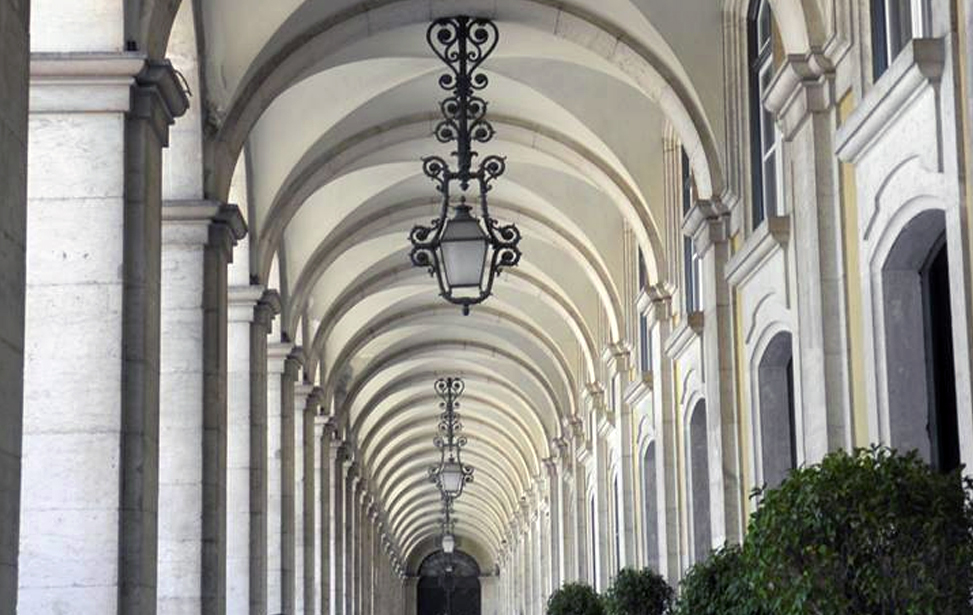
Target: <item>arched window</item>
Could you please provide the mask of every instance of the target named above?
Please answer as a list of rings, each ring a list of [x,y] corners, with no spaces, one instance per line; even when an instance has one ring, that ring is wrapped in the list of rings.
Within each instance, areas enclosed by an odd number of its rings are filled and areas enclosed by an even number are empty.
[[[683,266],[685,310],[688,313],[702,310],[701,291],[701,261],[691,237],[684,237],[684,261]],[[684,148],[681,155],[682,191],[682,207],[684,216],[689,212],[693,204],[693,178],[689,158]]]
[[[644,530],[647,566],[657,571],[659,570],[658,497],[656,470],[655,443],[651,442],[646,448],[642,464],[644,514]]]
[[[751,216],[752,228],[756,228],[769,216],[777,214],[780,191],[780,136],[772,113],[765,108],[762,102],[783,56],[782,44],[776,28],[769,0],[755,0],[751,6],[748,31],[750,72],[750,105],[752,173],[752,209]]]
[[[925,211],[911,220],[897,238],[883,266],[882,279],[890,434],[892,446],[904,450],[915,449],[937,469],[947,472],[957,468],[960,462],[954,356],[952,341],[952,315],[950,294],[949,259],[945,234],[945,217],[942,211]]]
[[[700,400],[693,409],[690,419],[690,439],[691,501],[694,563],[704,561],[708,556],[712,548],[710,509],[710,497],[706,403]]]
[[[895,58],[908,43],[912,39],[923,35],[929,22],[929,6],[926,0],[871,0],[871,25],[873,64],[873,79],[878,80],[884,73]]]
[[[796,429],[792,337],[790,333],[782,332],[774,336],[761,358],[758,370],[758,386],[760,423],[759,427],[761,448],[761,466],[763,470],[763,482],[770,487],[776,487],[797,464],[797,433]]]

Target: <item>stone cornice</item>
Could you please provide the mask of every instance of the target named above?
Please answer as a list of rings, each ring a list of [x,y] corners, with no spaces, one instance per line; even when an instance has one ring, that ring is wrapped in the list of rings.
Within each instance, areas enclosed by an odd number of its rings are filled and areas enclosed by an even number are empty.
[[[772,254],[785,248],[789,240],[790,234],[790,216],[771,216],[753,232],[744,244],[728,261],[726,267],[726,280],[732,286],[737,286],[748,280]]]
[[[262,285],[249,285],[247,286],[230,286],[227,291],[228,299],[228,322],[253,322],[255,317],[255,310],[265,290]]]
[[[693,312],[688,315],[679,326],[674,329],[666,342],[664,350],[665,354],[671,359],[676,360],[687,350],[690,344],[701,339],[704,322],[704,317],[702,312]]]
[[[267,352],[268,372],[279,375],[284,373],[285,363],[295,345],[285,342],[268,343]]]
[[[777,117],[784,139],[791,140],[812,112],[821,112],[833,107],[835,103],[834,82],[834,69],[829,60],[819,53],[810,53],[805,55],[789,55],[775,77],[763,99],[763,104]]]
[[[703,257],[712,245],[725,242],[729,236],[729,215],[719,211],[718,207],[709,201],[697,201],[685,216],[683,222],[682,231],[685,236],[691,237],[699,256]]]
[[[159,141],[164,146],[168,146],[168,128],[185,113],[189,106],[188,96],[183,89],[183,80],[168,61],[148,61],[135,79],[135,86],[132,91],[132,102],[129,115],[149,122]]]
[[[131,104],[131,89],[146,63],[146,57],[139,53],[32,53],[30,61],[30,113],[110,112],[129,112]]]
[[[635,408],[651,395],[653,388],[654,374],[651,372],[646,372],[642,374],[640,379],[633,382],[628,386],[623,395],[625,403],[631,408]]]
[[[916,93],[929,86],[937,87],[942,77],[946,56],[945,42],[941,39],[913,39],[899,54],[882,77],[877,81],[848,119],[838,130],[835,141],[835,152],[841,160],[855,164],[871,147],[889,126],[893,125],[893,119]]]

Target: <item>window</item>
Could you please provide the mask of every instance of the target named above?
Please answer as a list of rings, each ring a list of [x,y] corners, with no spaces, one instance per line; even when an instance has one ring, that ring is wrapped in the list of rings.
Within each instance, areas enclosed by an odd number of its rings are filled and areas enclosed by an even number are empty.
[[[772,113],[765,108],[762,102],[772,81],[783,52],[779,36],[777,32],[769,0],[758,0],[752,5],[749,21],[750,100],[752,175],[752,228],[757,228],[770,215],[778,212],[780,165],[779,133]]]
[[[929,20],[928,6],[925,0],[871,0],[871,22],[873,65],[873,79],[877,80],[887,69],[890,64],[909,41],[923,33]]]
[[[596,517],[596,506],[594,494],[591,494],[589,502],[589,512],[590,542],[591,580],[594,587],[598,588],[597,561],[597,540]]]
[[[649,373],[652,369],[652,356],[651,333],[649,329],[648,317],[644,313],[639,315],[639,351],[640,369],[642,373]]]
[[[698,254],[691,238],[684,236],[684,270],[685,304],[686,312],[701,311],[701,294],[700,290],[701,264]],[[681,167],[683,191],[682,197],[683,213],[688,213],[692,206],[693,200],[693,180],[689,160],[685,150],[682,150],[682,162]]]
[[[620,553],[621,545],[621,525],[619,480],[616,475],[613,482],[613,517],[614,549],[614,566],[613,571],[616,575],[621,568],[621,557]]]

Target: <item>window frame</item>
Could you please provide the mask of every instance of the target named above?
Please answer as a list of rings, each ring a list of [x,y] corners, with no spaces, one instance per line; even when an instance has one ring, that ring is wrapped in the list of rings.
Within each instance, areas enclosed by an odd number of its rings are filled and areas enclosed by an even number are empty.
[[[781,185],[782,168],[781,135],[772,114],[762,106],[766,91],[776,72],[774,49],[774,40],[776,25],[769,0],[753,0],[748,15],[748,76],[750,95],[750,109],[751,193],[750,229],[756,229],[769,217],[779,212],[782,194]],[[768,134],[772,134],[772,142],[768,143]],[[768,168],[773,170],[773,177],[767,172]],[[773,186],[767,185],[772,178]]]
[[[869,23],[871,32],[872,72],[873,82],[878,81],[884,74],[902,50],[913,40],[927,35],[931,21],[930,6],[928,0],[870,0]],[[903,9],[908,12],[903,16]]]
[[[683,248],[683,273],[685,313],[702,311],[701,282],[702,273],[701,266],[701,260],[691,237],[684,237]],[[693,177],[688,156],[684,148],[681,151],[682,203],[684,217],[692,208],[693,204]]]

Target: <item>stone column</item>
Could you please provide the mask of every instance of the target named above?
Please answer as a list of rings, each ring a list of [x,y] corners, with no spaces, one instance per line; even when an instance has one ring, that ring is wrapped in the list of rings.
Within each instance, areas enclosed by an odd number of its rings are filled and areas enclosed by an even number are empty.
[[[293,427],[293,478],[292,482],[293,496],[293,514],[290,518],[293,546],[293,559],[292,568],[294,591],[292,612],[298,615],[304,613],[306,584],[305,579],[305,524],[307,520],[305,516],[305,491],[308,477],[305,473],[305,453],[312,445],[311,438],[307,438],[306,423],[305,418],[308,412],[309,400],[314,389],[313,385],[302,383],[296,383],[293,387],[293,411],[292,415]]]
[[[576,529],[575,537],[576,555],[575,559],[577,567],[575,572],[577,581],[590,580],[592,585],[596,582],[590,575],[594,554],[590,552],[593,546],[589,544],[589,533],[587,524],[588,510],[588,503],[583,459],[585,454],[584,428],[582,421],[576,421],[571,424],[573,429],[574,479],[574,505],[573,516]]]
[[[187,109],[188,101],[170,64],[127,53],[38,54],[31,63],[27,245],[26,340],[24,379],[24,417],[19,586],[20,613],[154,613],[156,604],[161,236],[161,157],[171,123]],[[4,57],[17,62],[17,18],[4,9]],[[1,189],[23,190],[13,170]],[[22,93],[15,90],[1,105],[22,103]],[[12,202],[3,212],[16,220],[16,210]],[[18,298],[13,299],[12,323],[18,318]]]
[[[819,462],[830,450],[852,447],[851,384],[848,339],[841,207],[837,191],[838,161],[834,153],[838,122],[834,89],[834,70],[827,59],[817,53],[806,56],[789,55],[767,95],[766,105],[777,117],[783,136],[784,167],[802,169],[799,173],[787,174],[787,180],[792,183],[785,197],[793,220],[796,312],[800,332],[795,337],[795,355],[799,355],[800,381],[810,385],[801,388],[798,402],[802,408],[804,439],[799,458],[811,464]]]
[[[251,403],[250,380],[251,373],[250,332],[256,307],[264,291],[263,286],[235,286],[228,289],[227,374],[227,489],[226,540],[227,548],[226,581],[227,613],[249,613],[250,592],[251,538],[251,518],[253,501],[250,482],[251,466]]]
[[[554,458],[545,460],[545,469],[547,473],[549,500],[549,526],[548,530],[550,573],[548,591],[560,587],[563,578],[564,564],[562,557],[564,536],[561,530],[562,524],[562,492],[561,479],[558,473],[557,462]],[[556,441],[553,448],[558,449],[559,445]]]
[[[24,390],[24,343],[26,276],[27,162],[28,122],[29,2],[0,1],[0,37],[4,42],[4,52],[0,59],[0,80],[9,87],[0,98],[0,149],[4,161],[0,167],[3,180],[0,191],[0,314],[5,315],[0,321],[0,398],[5,399],[0,409],[0,615],[15,615],[17,605],[21,462]]]
[[[329,594],[330,615],[342,615],[344,611],[344,570],[346,563],[346,559],[343,546],[345,534],[344,511],[345,487],[344,468],[345,450],[335,439],[331,445],[328,471],[331,485],[330,492],[332,496],[329,511],[330,557],[331,564],[327,573],[330,583]],[[337,437],[336,432],[333,437]]]
[[[356,463],[346,460],[345,465],[346,478],[345,482],[344,535],[343,544],[345,548],[344,556],[344,611],[346,615],[359,615],[354,604],[354,595],[356,583],[355,576],[357,560],[357,530],[357,499],[358,473]]]
[[[372,615],[374,585],[374,571],[375,561],[373,557],[374,547],[373,543],[374,533],[375,512],[370,495],[366,493],[363,497],[362,516],[361,548],[362,554],[360,562],[360,612],[364,615]]]
[[[403,593],[405,604],[404,612],[408,615],[416,615],[417,607],[417,589],[419,578],[414,576],[408,576],[403,579]]]
[[[327,417],[319,414],[314,417],[314,474],[316,479],[314,487],[313,504],[314,509],[311,545],[314,560],[313,591],[313,599],[311,603],[311,614],[316,615],[326,615],[330,613],[331,526],[332,478],[332,449],[331,444],[333,428]]]
[[[245,234],[245,225],[237,207],[210,202],[168,202],[162,207],[161,396],[159,424],[159,582],[157,608],[160,615],[192,610],[215,614],[225,612],[226,518],[226,469],[227,271],[233,245]]]
[[[620,505],[618,516],[621,522],[618,560],[620,569],[629,566],[635,566],[637,562],[635,517],[636,505],[637,463],[634,458],[635,433],[635,420],[632,406],[624,401],[622,392],[627,390],[630,382],[631,366],[631,351],[623,344],[613,344],[610,350],[610,358],[608,364],[609,373],[620,382],[618,389],[617,428],[615,432],[615,444],[618,448],[620,459],[619,469]]]
[[[679,509],[678,495],[679,485],[678,438],[676,414],[678,405],[675,399],[673,362],[665,353],[657,351],[652,363],[655,367],[653,375],[653,402],[656,437],[656,483],[658,487],[659,533],[662,542],[659,546],[659,571],[674,587],[682,575],[680,560]],[[663,285],[657,285],[648,289],[659,340],[668,340],[672,328],[672,295],[670,289]]]
[[[267,600],[267,615],[285,614],[283,600],[283,538],[282,534],[283,520],[283,450],[285,442],[282,428],[283,418],[283,408],[282,404],[285,364],[294,346],[289,343],[270,343],[267,352],[267,487],[267,562],[266,566]]]
[[[719,546],[726,542],[737,543],[742,539],[743,519],[740,486],[741,474],[738,438],[739,427],[734,394],[735,387],[732,308],[726,274],[726,264],[730,256],[729,233],[729,215],[720,212],[712,203],[701,201],[696,203],[687,215],[683,227],[685,233],[692,237],[702,265],[701,287],[702,291],[704,328],[702,335],[709,455],[710,499],[712,546]]]
[[[297,572],[296,544],[297,534],[295,528],[297,511],[301,510],[297,503],[298,494],[295,480],[298,430],[295,414],[296,403],[295,394],[304,361],[303,349],[295,347],[288,356],[285,362],[281,385],[281,525],[281,613],[288,615],[297,612],[296,608],[298,579]]]
[[[254,317],[250,327],[250,372],[249,376],[250,396],[250,508],[251,514],[250,527],[249,602],[251,615],[268,615],[268,476],[269,455],[268,438],[268,370],[270,359],[268,352],[268,338],[274,318],[281,312],[280,296],[273,290],[265,290],[254,309]],[[272,380],[280,381],[276,375]]]

